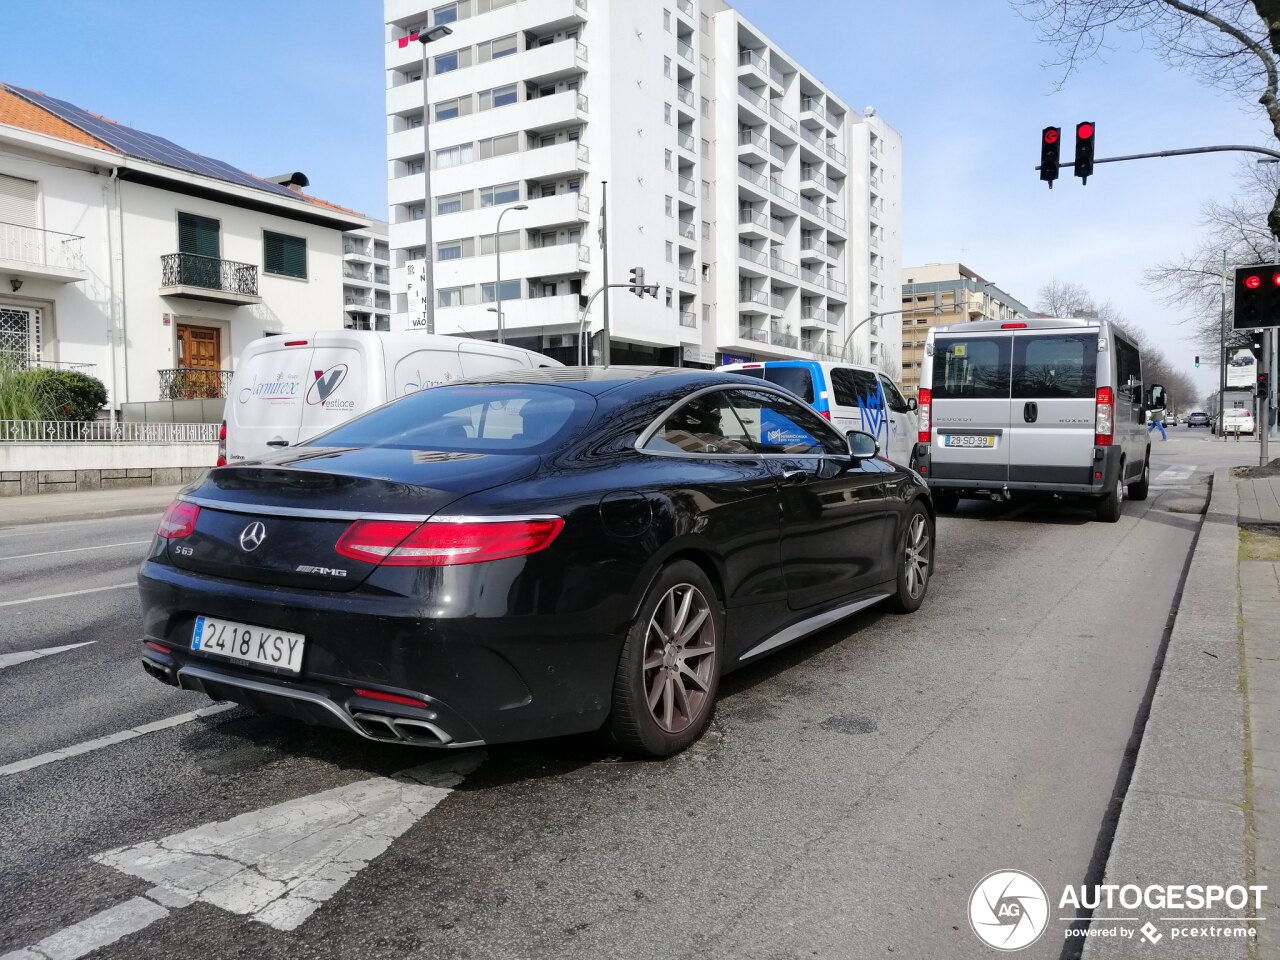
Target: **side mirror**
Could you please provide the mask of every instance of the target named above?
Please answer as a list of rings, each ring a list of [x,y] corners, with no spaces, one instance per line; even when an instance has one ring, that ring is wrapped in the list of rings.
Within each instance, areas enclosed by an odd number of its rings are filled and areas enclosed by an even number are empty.
[[[846,437],[851,455],[858,459],[867,459],[878,455],[880,451],[880,446],[877,440],[871,434],[860,431],[847,431]]]
[[[1167,406],[1167,399],[1165,391],[1162,385],[1154,384],[1148,388],[1147,402],[1147,406],[1152,409],[1159,408],[1163,408]]]
[[[908,409],[913,412],[918,411],[918,403],[916,397],[911,397],[906,399],[906,404]]]

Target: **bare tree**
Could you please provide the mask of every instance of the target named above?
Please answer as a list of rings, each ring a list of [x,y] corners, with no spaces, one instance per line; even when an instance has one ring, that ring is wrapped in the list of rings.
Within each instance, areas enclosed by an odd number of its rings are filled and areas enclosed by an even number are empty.
[[[1121,319],[1120,312],[1110,300],[1098,302],[1085,287],[1072,281],[1062,281],[1054,277],[1040,288],[1037,310],[1047,316],[1067,318],[1078,317],[1097,317],[1102,319],[1117,320]]]
[[[1060,84],[1084,62],[1109,49],[1109,37],[1116,32],[1135,33],[1167,63],[1198,76],[1205,83],[1241,95],[1256,96],[1276,140],[1280,142],[1280,0],[1063,0],[1010,0],[1016,9],[1039,25],[1042,38],[1058,50],[1058,57],[1050,63],[1062,69]],[[1266,220],[1271,235],[1280,236],[1280,190],[1273,190]]]

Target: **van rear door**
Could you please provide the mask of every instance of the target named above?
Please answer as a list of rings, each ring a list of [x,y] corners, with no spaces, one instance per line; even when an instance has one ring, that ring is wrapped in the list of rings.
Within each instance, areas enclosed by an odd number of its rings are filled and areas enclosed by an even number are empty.
[[[933,346],[931,390],[933,415],[930,471],[932,479],[972,481],[976,487],[1006,483],[1009,476],[1009,448],[1011,417],[1010,381],[1013,335],[1002,333],[956,331],[937,334]]]
[[[1019,330],[1014,334],[1011,385],[1011,438],[1008,445],[1011,482],[1087,484],[1092,482],[1099,329],[1095,328],[1051,331]]]
[[[306,395],[310,384],[313,346],[308,338],[284,335],[255,342],[237,366],[231,393],[226,402],[224,416],[227,422],[227,462],[234,463],[272,453],[271,443],[293,445],[299,440]]]
[[[354,338],[344,333],[315,335],[310,360],[298,442],[309,439],[378,405],[386,399],[373,381],[382,365],[380,344],[375,336]]]
[[[393,395],[386,399],[395,399],[431,387],[449,383],[462,378],[462,372],[459,360],[457,344],[440,342],[444,338],[433,338],[433,342],[418,349],[414,349],[397,358],[390,372],[390,383]],[[388,366],[392,358],[388,355]]]

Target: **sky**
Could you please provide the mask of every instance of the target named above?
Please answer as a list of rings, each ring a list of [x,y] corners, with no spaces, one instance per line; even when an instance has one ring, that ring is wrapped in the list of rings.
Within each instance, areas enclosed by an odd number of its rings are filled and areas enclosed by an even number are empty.
[[[1195,372],[1183,316],[1160,305],[1143,281],[1144,270],[1196,246],[1200,208],[1208,199],[1230,197],[1240,160],[1229,154],[1103,164],[1083,187],[1067,170],[1051,191],[1037,176],[1040,128],[1053,124],[1064,129],[1063,160],[1069,159],[1075,122],[1096,122],[1098,157],[1221,143],[1267,144],[1266,128],[1257,104],[1208,87],[1164,65],[1133,36],[1117,34],[1104,59],[1088,61],[1059,88],[1061,71],[1044,66],[1054,54],[1005,0],[735,0],[739,10],[857,111],[869,104],[904,136],[903,264],[960,261],[1033,308],[1043,285],[1052,278],[1081,284],[1101,300],[1112,300],[1130,323],[1148,331],[1208,392],[1217,378],[1207,366]],[[262,175],[302,170],[317,196],[386,218],[384,75],[381,0],[45,0],[39,3],[6,0],[5,55],[0,80],[50,94]]]

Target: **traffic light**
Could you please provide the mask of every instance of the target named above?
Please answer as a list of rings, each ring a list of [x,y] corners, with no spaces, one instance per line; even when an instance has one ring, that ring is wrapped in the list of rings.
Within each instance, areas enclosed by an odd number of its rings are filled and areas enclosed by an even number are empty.
[[[1095,124],[1091,121],[1084,121],[1077,124],[1076,129],[1075,153],[1073,173],[1085,183],[1093,171],[1095,142]]]
[[[1235,270],[1233,328],[1239,330],[1280,324],[1280,265],[1269,264],[1259,266],[1239,268]],[[1260,334],[1250,348],[1257,359],[1261,359],[1262,348]]]
[[[1254,358],[1256,363],[1260,366],[1262,364],[1264,356],[1264,339],[1262,331],[1255,331],[1250,334],[1250,342],[1249,349]]]
[[[1043,129],[1041,141],[1040,179],[1048,183],[1051,190],[1054,182],[1059,177],[1061,131],[1059,127],[1050,126]]]
[[[1260,399],[1266,399],[1269,394],[1269,374],[1265,372],[1258,372],[1256,382],[1256,396]]]
[[[1194,365],[1196,368],[1200,368],[1200,358],[1197,354],[1194,359]]]
[[[645,271],[643,267],[631,267],[629,273],[630,291],[638,297],[643,298],[645,290],[644,289]]]

